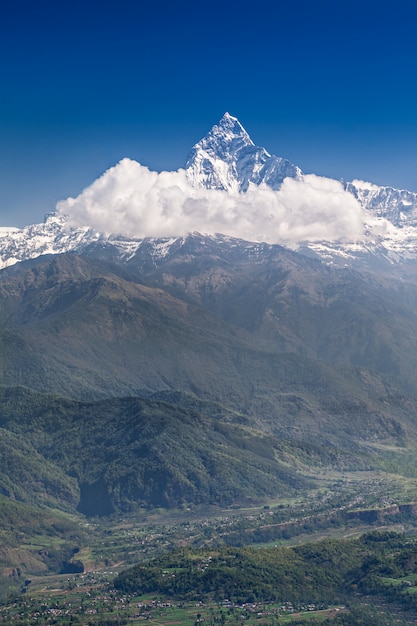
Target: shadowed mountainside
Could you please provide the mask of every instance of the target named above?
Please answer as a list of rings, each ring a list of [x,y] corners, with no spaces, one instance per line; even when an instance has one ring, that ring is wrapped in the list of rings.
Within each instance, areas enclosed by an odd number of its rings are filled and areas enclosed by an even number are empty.
[[[414,290],[401,302],[401,291],[385,285],[368,287],[368,279],[352,273],[344,277],[315,263],[309,273],[306,261],[284,251],[280,266],[275,258],[275,274],[261,268],[250,278],[236,265],[227,269],[228,280],[221,280],[216,296],[198,297],[208,280],[205,272],[198,272],[198,263],[188,263],[192,277],[175,296],[158,287],[146,285],[117,266],[70,254],[40,259],[1,274],[3,382],[7,385],[22,384],[38,390],[83,399],[178,390],[221,405],[250,417],[252,426],[292,438],[317,438],[350,448],[357,441],[388,437],[406,437],[415,433],[415,402],[411,381],[416,370]],[[167,283],[170,276],[167,271],[162,276]]]

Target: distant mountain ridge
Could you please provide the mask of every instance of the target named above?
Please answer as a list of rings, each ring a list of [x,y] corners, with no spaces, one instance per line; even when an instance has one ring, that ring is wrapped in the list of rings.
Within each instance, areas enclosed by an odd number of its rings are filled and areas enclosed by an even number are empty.
[[[417,194],[410,191],[378,186],[358,180],[343,183],[344,189],[354,196],[363,209],[365,218],[364,232],[360,240],[351,242],[303,241],[297,249],[308,256],[313,256],[330,264],[388,270],[404,264],[408,265],[417,261]],[[225,113],[221,120],[192,148],[185,165],[186,178],[192,186],[225,191],[232,193],[245,193],[250,186],[264,185],[278,191],[286,177],[302,181],[304,176],[301,169],[286,159],[269,154],[266,149],[255,145],[237,118]],[[104,251],[115,261],[124,263],[133,256],[148,253],[155,264],[167,254],[171,246],[177,247],[188,237],[152,238],[135,238],[97,232],[87,226],[79,227],[69,227],[64,216],[50,212],[42,224],[33,224],[22,229],[0,228],[0,269],[45,254],[56,254],[72,252],[103,256]],[[225,237],[211,235],[210,238],[225,241]]]

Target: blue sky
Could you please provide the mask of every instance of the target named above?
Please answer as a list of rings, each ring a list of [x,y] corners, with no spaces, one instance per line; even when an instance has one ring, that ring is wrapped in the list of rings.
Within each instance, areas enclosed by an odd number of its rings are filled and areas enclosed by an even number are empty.
[[[76,195],[109,167],[126,156],[159,171],[181,168],[190,149],[226,111],[239,118],[255,143],[298,164],[304,171],[347,180],[357,178],[417,191],[417,115],[416,98],[417,52],[416,43],[417,1],[392,2],[320,0],[242,2],[182,0],[168,2],[129,0],[95,2],[72,0],[26,2],[17,0],[3,9],[0,24],[1,79],[0,84],[0,225],[22,225],[43,220],[43,214],[54,209],[57,200]]]

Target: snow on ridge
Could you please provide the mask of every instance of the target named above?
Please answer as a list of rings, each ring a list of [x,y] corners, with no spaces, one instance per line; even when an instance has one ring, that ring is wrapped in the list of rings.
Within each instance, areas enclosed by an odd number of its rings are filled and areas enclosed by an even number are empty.
[[[248,192],[243,210],[250,211],[251,191],[257,186],[272,192],[276,191],[293,193],[289,201],[293,202],[296,194],[293,188],[296,182],[308,184],[309,178],[295,165],[286,159],[272,155],[265,148],[255,145],[237,118],[226,112],[218,123],[193,148],[182,173],[193,187],[238,194]],[[395,263],[402,258],[417,258],[417,193],[378,186],[373,183],[357,179],[343,185],[337,181],[316,177],[333,185],[339,184],[343,193],[355,198],[365,212],[363,238],[348,242],[337,239],[331,242],[315,239],[315,243],[297,242],[301,248],[308,246],[325,260],[338,255],[344,258],[352,258],[361,254],[381,254]],[[49,213],[45,218],[45,222],[20,229],[13,227],[0,227],[0,268],[43,254],[55,254],[71,251],[80,251],[92,245],[101,243],[113,246],[122,261],[126,262],[133,257],[146,240],[149,252],[157,259],[163,259],[169,252],[174,243],[185,239],[183,235],[179,237],[149,238],[122,237],[115,234],[106,235],[86,226],[69,226],[67,216],[57,213]],[[304,207],[295,205],[291,209],[299,212],[299,220],[305,219]],[[228,233],[228,246],[239,240]],[[246,240],[258,245],[261,240],[258,236],[252,240],[242,235]],[[330,217],[323,212],[323,222]],[[201,199],[200,207],[206,206]],[[339,211],[345,210],[341,203]],[[336,204],[331,210],[337,212]],[[151,177],[159,174],[150,172]]]
[[[1,227],[0,225],[0,237],[4,237],[9,235],[20,231],[22,229],[15,227],[9,227],[5,226]]]

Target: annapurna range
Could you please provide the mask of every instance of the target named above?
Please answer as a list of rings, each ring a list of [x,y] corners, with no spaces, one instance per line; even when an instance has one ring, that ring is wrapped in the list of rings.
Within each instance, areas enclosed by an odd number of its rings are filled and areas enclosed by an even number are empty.
[[[361,219],[360,230],[341,232],[321,240],[316,233],[309,234],[307,225],[296,243],[289,246],[305,255],[323,260],[328,264],[365,268],[384,271],[397,271],[401,266],[414,273],[414,263],[417,259],[417,193],[380,186],[356,180],[351,182],[337,181],[320,177],[321,185],[332,185],[337,195],[347,199]],[[290,182],[309,182],[309,177],[287,159],[269,154],[266,149],[255,145],[237,118],[225,113],[219,123],[213,127],[207,135],[193,147],[181,172],[190,188],[216,191],[230,194],[245,201],[246,194],[256,188],[278,193]],[[168,236],[119,235],[116,231],[109,234],[89,224],[75,224],[69,212],[59,211],[45,215],[44,223],[27,226],[21,229],[0,227],[0,269],[41,255],[71,252],[84,253],[125,263],[134,257],[148,255],[154,265],[168,254],[172,247],[177,248],[191,235],[173,232]],[[217,229],[215,233],[205,235],[207,239],[248,249],[250,237],[231,237]],[[114,168],[113,176],[117,177],[124,166],[137,163],[124,160]],[[257,237],[251,248],[258,250],[263,237]],[[262,243],[263,249],[275,246],[275,243]],[[60,203],[69,208],[72,202]],[[285,246],[286,240],[276,242]]]

